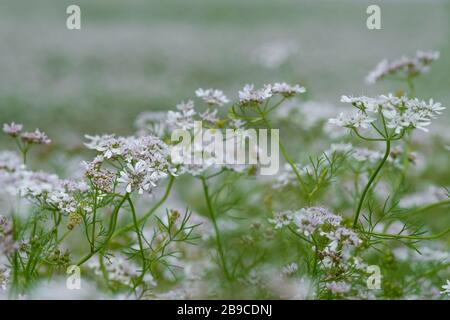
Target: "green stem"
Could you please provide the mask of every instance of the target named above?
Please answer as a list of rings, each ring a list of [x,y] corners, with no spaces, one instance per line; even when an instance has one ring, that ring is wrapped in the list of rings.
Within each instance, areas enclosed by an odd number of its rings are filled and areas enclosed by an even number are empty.
[[[97,203],[98,194],[98,190],[96,187],[94,197],[93,217],[92,229],[91,238],[91,251],[93,251],[95,247],[95,235],[96,221]]]
[[[366,196],[373,182],[379,173],[381,169],[385,163],[390,153],[390,140],[386,140],[386,149],[385,154],[383,158],[380,162],[376,169],[371,176],[367,184],[364,189],[359,201],[355,214],[355,216],[353,224],[353,228],[355,228],[358,222],[359,216]]]
[[[307,192],[306,184],[305,183],[298,170],[296,166],[290,158],[288,152],[280,140],[279,142],[279,146],[281,151],[284,158],[289,164],[295,174],[297,179],[304,190],[301,190]],[[259,107],[257,107],[257,109],[261,116],[261,118],[265,125],[270,129],[272,129],[271,123],[269,121],[266,117],[264,113],[264,112],[261,111]]]
[[[215,231],[216,241],[217,247],[223,270],[224,274],[229,281],[231,279],[230,274],[228,270],[225,258],[222,244],[219,230],[216,219],[208,189],[208,187],[205,178],[201,178],[204,194],[208,210],[209,215]]]
[[[120,209],[126,200],[127,200],[128,194],[127,194],[125,195],[124,195],[119,203],[115,208],[112,214],[106,239],[104,241],[101,245],[93,250],[88,254],[82,258],[77,262],[77,266],[81,266],[83,264],[87,261],[99,251],[104,248],[106,247],[106,246],[113,236],[115,229],[117,221],[117,217],[120,210]]]
[[[175,178],[174,176],[170,176],[169,182],[167,186],[166,190],[163,196],[146,214],[138,220],[138,225],[145,223],[152,214],[166,201],[171,191]],[[114,237],[124,233],[130,230],[134,227],[134,223],[131,223],[123,227],[117,231],[114,235]]]
[[[368,235],[395,240],[398,239],[422,240],[433,240],[441,237],[445,235],[450,232],[450,228],[438,234],[427,236],[416,236],[412,235],[392,234],[381,233],[371,232],[363,232]]]
[[[128,193],[127,200],[131,209],[135,230],[138,240],[139,247],[140,253],[142,260],[142,272],[140,277],[139,278],[139,283],[141,282],[145,274],[146,270],[146,260],[143,243],[140,230],[139,225],[134,206],[130,197]]]

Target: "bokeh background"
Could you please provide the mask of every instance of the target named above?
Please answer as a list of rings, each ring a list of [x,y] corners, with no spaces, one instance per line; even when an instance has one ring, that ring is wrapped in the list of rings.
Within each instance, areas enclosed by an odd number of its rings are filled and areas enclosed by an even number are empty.
[[[427,98],[432,97],[448,106],[450,101],[450,2],[442,0],[401,0],[379,1],[346,0],[274,1],[250,0],[87,0],[83,1],[47,0],[1,0],[0,5],[0,122],[16,121],[25,123],[26,128],[39,127],[51,135],[56,145],[82,141],[83,134],[113,132],[121,134],[134,132],[133,121],[138,113],[145,110],[162,110],[174,107],[177,102],[192,97],[196,87],[218,87],[234,99],[238,89],[247,83],[263,84],[277,81],[298,82],[307,87],[309,98],[337,103],[341,94],[374,94],[393,90],[392,82],[368,87],[363,78],[382,58],[396,58],[404,54],[412,56],[419,49],[432,49],[441,51],[441,59],[432,66],[432,73],[422,76],[417,85],[418,97]],[[66,7],[71,4],[79,4],[82,12],[82,29],[78,31],[66,30]],[[382,11],[382,30],[371,31],[366,28],[366,9],[369,4],[379,4]],[[6,137],[0,137],[0,146],[6,144]]]

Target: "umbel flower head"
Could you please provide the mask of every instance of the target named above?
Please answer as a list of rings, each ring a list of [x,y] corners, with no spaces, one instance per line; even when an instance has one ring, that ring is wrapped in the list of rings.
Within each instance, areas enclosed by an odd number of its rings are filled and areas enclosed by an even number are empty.
[[[245,85],[243,89],[238,93],[239,97],[239,102],[241,105],[245,105],[260,104],[271,98],[273,96],[279,94],[286,98],[289,98],[302,93],[306,92],[305,88],[298,85],[293,86],[283,82],[284,83],[277,83],[265,85],[260,89],[255,89],[253,84],[249,84]]]
[[[90,163],[86,163],[86,176],[90,178],[93,185],[104,191],[110,191],[112,187],[113,177],[110,171],[101,166],[106,160],[110,161],[117,162],[117,166],[121,168],[118,173],[119,177],[117,183],[125,185],[125,190],[129,193],[137,191],[141,194],[145,191],[150,192],[162,178],[166,177],[170,174],[175,175],[176,169],[170,164],[170,153],[167,145],[158,138],[153,136],[129,137],[117,137],[114,135],[92,136],[85,136],[92,141],[85,144],[89,149],[93,149],[99,152],[96,158]]]
[[[412,99],[405,96],[400,97],[396,97],[391,94],[387,95],[382,95],[376,98],[363,97],[354,97],[342,96],[341,101],[350,104],[358,110],[351,114],[342,113],[336,118],[329,119],[329,123],[352,129],[356,129],[361,128],[366,129],[370,127],[372,123],[382,116],[387,128],[393,129],[394,133],[398,135],[408,129],[412,129],[416,128],[424,131],[428,131],[427,126],[431,124],[431,121],[441,114],[445,107],[431,99],[427,102],[416,98]]]
[[[230,101],[228,99],[221,90],[213,89],[207,89],[205,90],[201,88],[200,88],[196,90],[196,96],[202,99],[209,105],[213,105],[222,106]]]
[[[3,132],[14,138],[20,137],[24,143],[33,144],[47,144],[51,143],[51,141],[46,134],[38,129],[32,132],[22,132],[23,126],[22,124],[18,124],[14,122],[8,124],[3,124]]]
[[[406,78],[412,78],[429,71],[429,65],[434,61],[439,60],[440,53],[437,51],[417,51],[416,56],[412,58],[409,58],[404,56],[399,59],[388,61],[387,59],[383,60],[370,72],[366,78],[366,83],[372,84],[389,76],[398,76]]]

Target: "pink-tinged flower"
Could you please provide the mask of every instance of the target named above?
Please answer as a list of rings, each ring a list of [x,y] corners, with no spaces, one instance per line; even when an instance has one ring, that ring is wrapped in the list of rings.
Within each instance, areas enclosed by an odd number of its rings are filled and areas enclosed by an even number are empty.
[[[9,124],[3,124],[3,130],[4,132],[12,137],[17,137],[21,133],[23,126],[22,124],[17,124],[14,122],[13,122]]]

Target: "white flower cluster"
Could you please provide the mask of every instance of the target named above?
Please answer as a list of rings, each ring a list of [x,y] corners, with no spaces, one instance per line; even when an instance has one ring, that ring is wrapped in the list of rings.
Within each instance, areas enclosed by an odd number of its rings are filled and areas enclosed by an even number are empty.
[[[229,102],[229,100],[224,94],[221,90],[213,89],[207,89],[205,90],[201,88],[200,88],[196,90],[196,96],[202,99],[209,105],[213,105],[222,106],[227,103]]]
[[[107,261],[104,262],[104,267],[110,281],[118,283],[127,286],[133,286],[133,280],[140,276],[140,267],[122,255],[115,252],[114,256],[110,256]],[[94,272],[98,277],[103,277],[103,271],[98,259],[90,261],[88,265]],[[157,284],[151,274],[147,272],[144,277],[144,281],[147,285],[154,286]]]
[[[450,296],[450,280],[447,280],[445,285],[442,286],[443,292],[442,290],[441,294],[445,294],[449,296]]]
[[[5,265],[1,264],[0,265],[0,289],[5,290],[7,290],[7,285],[9,281],[10,274],[10,270]]]
[[[386,120],[386,124],[387,128],[393,129],[396,135],[407,129],[416,128],[425,131],[429,130],[425,127],[430,124],[432,119],[436,118],[445,108],[440,103],[436,103],[430,98],[429,102],[423,101],[416,98],[412,99],[405,97],[396,97],[391,94],[387,95],[382,95],[377,98],[361,97],[354,97],[342,96],[341,101],[345,103],[349,103],[359,110],[350,115],[342,113],[336,118],[329,119],[329,122],[338,126],[356,129],[359,128],[368,128],[376,119],[377,114],[382,114]]]
[[[17,244],[14,240],[13,235],[13,230],[12,225],[9,220],[5,217],[1,215],[0,216],[0,252],[4,254],[5,256],[10,254],[14,252],[17,248]]]
[[[270,223],[274,224],[276,229],[292,225],[298,233],[308,238],[316,237],[320,237],[326,240],[326,245],[322,248],[317,248],[320,252],[319,256],[324,266],[329,268],[335,265],[345,262],[350,258],[349,254],[349,250],[359,246],[362,242],[355,232],[342,225],[342,217],[334,214],[323,208],[319,207],[312,207],[308,208],[303,208],[297,211],[288,211],[276,213],[273,219],[269,219]]]
[[[333,281],[331,282],[326,284],[326,288],[335,294],[341,294],[349,292],[351,289],[351,285],[343,281],[337,281],[339,282]]]
[[[19,195],[27,198],[31,200],[36,200],[40,205],[47,206],[60,211],[65,214],[69,214],[76,211],[78,204],[74,197],[74,193],[86,191],[86,183],[68,180],[61,180],[57,175],[44,172],[38,172],[27,170],[27,168],[18,161],[19,157],[12,152],[8,151],[4,151],[0,153],[0,193],[12,195]]]
[[[22,132],[23,126],[22,124],[17,124],[13,122],[10,124],[3,124],[3,131],[10,136],[15,138],[19,136],[24,143],[35,144],[49,144],[51,141],[46,134],[38,129],[32,132]]]
[[[95,178],[99,179],[93,181],[93,185],[102,186],[109,190],[113,177],[109,172],[105,171],[100,172],[99,169],[105,160],[116,161],[121,168],[117,182],[125,185],[125,190],[129,193],[137,190],[140,195],[145,191],[150,192],[156,187],[158,182],[169,175],[175,175],[176,169],[170,164],[170,154],[168,146],[158,138],[153,136],[129,137],[117,137],[113,135],[93,136],[85,136],[91,141],[85,144],[88,148],[100,152],[91,164],[86,164],[88,170],[86,173],[91,179]]]
[[[245,85],[243,89],[238,93],[240,105],[260,104],[262,103],[276,94],[279,94],[286,98],[294,96],[298,94],[306,92],[305,88],[298,85],[292,86],[286,83],[276,83],[272,84],[265,85],[260,89],[255,89],[253,84],[249,84]]]
[[[434,61],[438,60],[440,55],[439,51],[417,51],[415,58],[409,58],[404,56],[399,59],[391,61],[386,60],[388,59],[383,60],[370,72],[366,78],[366,82],[370,84],[376,83],[378,81],[383,79],[388,76],[395,75],[402,76],[408,78],[417,76],[417,75],[425,73],[429,71],[429,65]]]
[[[169,129],[179,129],[188,130],[193,128],[194,124],[194,116],[196,115],[196,111],[194,109],[194,101],[190,100],[186,102],[182,102],[175,107],[179,110],[177,111],[168,111],[167,117],[166,121]]]
[[[282,268],[282,275],[286,277],[289,277],[295,274],[298,270],[298,264],[294,262],[293,262],[286,265]]]

